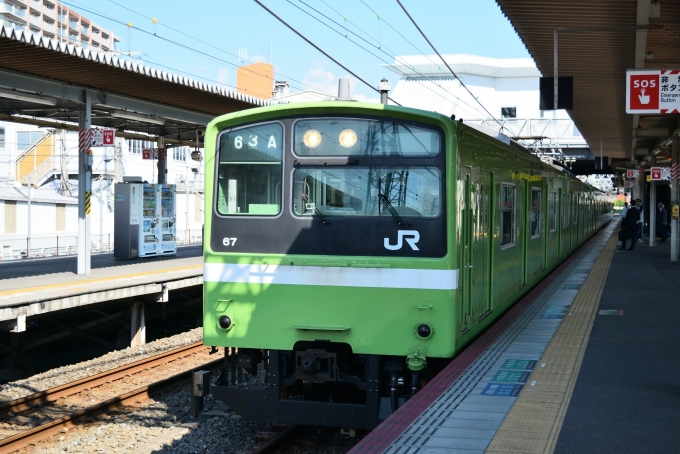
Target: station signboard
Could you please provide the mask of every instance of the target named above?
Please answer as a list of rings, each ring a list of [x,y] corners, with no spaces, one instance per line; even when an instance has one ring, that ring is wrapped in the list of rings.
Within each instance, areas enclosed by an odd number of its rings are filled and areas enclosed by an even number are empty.
[[[630,188],[634,187],[634,182],[630,181],[625,181],[624,183],[624,187],[626,188]]]
[[[635,169],[628,169],[627,172],[627,178],[638,178],[639,176],[639,170]]]
[[[91,143],[91,147],[113,146],[115,139],[115,129],[96,129],[92,128],[91,131],[91,136],[92,138]]]
[[[162,159],[166,158],[166,148],[152,148],[148,149],[142,149],[142,160],[157,159]]]
[[[669,114],[680,113],[680,69],[661,69],[657,70],[628,70],[626,74],[626,113],[633,114]]]

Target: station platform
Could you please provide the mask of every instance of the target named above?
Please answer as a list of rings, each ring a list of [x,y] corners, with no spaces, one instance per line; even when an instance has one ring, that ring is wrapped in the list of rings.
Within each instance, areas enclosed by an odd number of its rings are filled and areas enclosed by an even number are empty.
[[[634,251],[616,251],[618,226],[613,221],[521,300],[496,323],[457,357],[434,379],[352,449],[352,454],[511,453],[554,453],[595,452],[610,453],[677,452],[680,440],[677,424],[680,405],[680,264],[669,262],[669,244],[664,242],[651,249],[646,243],[637,243]]]
[[[0,323],[19,325],[30,317],[109,301],[136,298],[144,298],[150,295],[167,295],[170,291],[202,285],[203,279],[202,245],[179,248],[176,256],[163,256],[130,260],[115,260],[112,254],[92,255],[90,275],[76,275],[77,258],[73,256],[23,260],[0,263]]]

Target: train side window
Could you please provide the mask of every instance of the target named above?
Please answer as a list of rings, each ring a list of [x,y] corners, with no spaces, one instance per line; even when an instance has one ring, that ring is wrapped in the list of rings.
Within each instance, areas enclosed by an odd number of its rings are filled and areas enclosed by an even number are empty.
[[[570,211],[569,204],[569,197],[567,194],[563,194],[562,227],[565,228],[569,226],[569,215]]]
[[[575,226],[578,222],[578,198],[577,194],[572,194],[572,215],[573,223]]]
[[[548,212],[549,219],[549,231],[551,232],[556,231],[557,227],[557,192],[549,192],[549,214]]]
[[[503,184],[501,186],[501,246],[502,248],[514,245],[515,241],[515,185]]]
[[[531,195],[531,216],[530,229],[531,238],[535,238],[540,236],[541,212],[541,190],[536,188],[532,188]]]

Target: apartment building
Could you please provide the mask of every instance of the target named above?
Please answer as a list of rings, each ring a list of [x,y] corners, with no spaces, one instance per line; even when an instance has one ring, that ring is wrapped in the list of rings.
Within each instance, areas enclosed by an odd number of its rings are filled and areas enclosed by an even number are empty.
[[[89,49],[106,52],[119,50],[120,39],[111,31],[103,28],[88,18],[81,15],[55,0],[0,0],[0,26],[6,27],[65,42]]]

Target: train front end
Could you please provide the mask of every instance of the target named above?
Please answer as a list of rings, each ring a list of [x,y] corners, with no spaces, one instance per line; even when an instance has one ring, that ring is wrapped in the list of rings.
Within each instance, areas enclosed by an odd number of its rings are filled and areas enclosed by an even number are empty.
[[[343,102],[331,102],[256,109],[218,118],[209,125],[206,135],[206,172],[204,300],[204,344],[230,349],[224,368],[212,392],[249,421],[373,428],[434,375],[454,353],[456,317],[454,304],[458,278],[451,243],[452,214],[446,200],[453,200],[454,186],[446,181],[454,168],[452,122],[441,115],[380,105]]]

